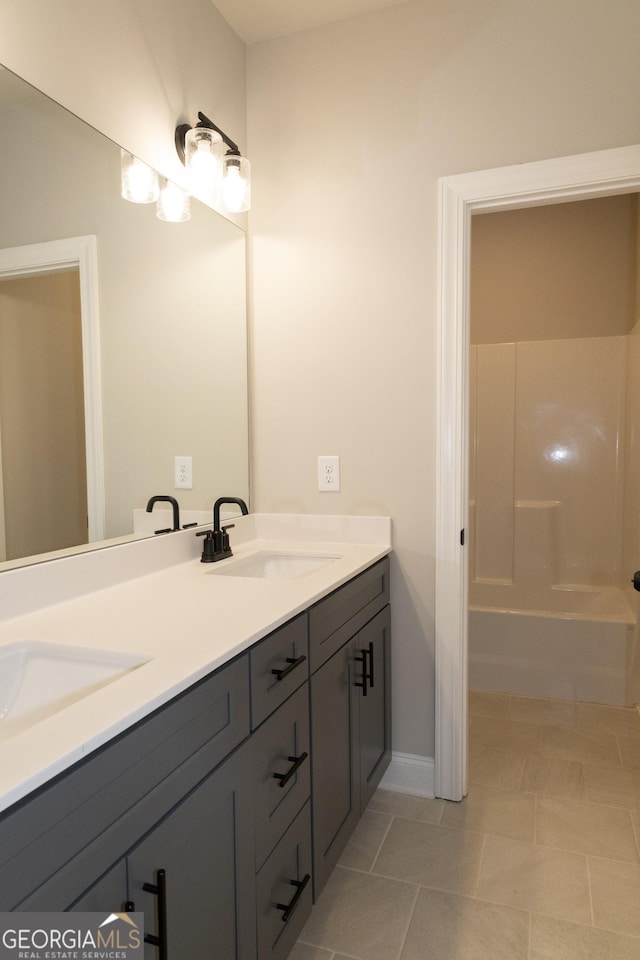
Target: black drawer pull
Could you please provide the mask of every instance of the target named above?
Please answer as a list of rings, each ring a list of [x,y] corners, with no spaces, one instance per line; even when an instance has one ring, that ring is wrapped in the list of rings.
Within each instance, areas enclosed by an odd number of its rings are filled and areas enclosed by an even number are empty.
[[[304,752],[298,757],[287,757],[288,761],[292,762],[292,766],[289,769],[286,774],[275,773],[271,776],[279,781],[279,787],[283,788],[286,784],[297,771],[308,756],[308,752]]]
[[[289,919],[294,911],[310,879],[310,874],[305,874],[304,878],[300,881],[293,880],[289,881],[291,885],[295,886],[297,889],[290,903],[286,905],[280,903],[276,904],[276,908],[283,911],[282,921],[286,923]]]
[[[278,681],[282,680],[301,664],[306,661],[306,655],[302,655],[296,659],[297,658],[286,658],[287,666],[281,670],[277,669],[272,669],[271,673],[276,676]]]
[[[158,948],[158,960],[168,960],[167,947],[167,919],[166,886],[166,871],[159,868],[156,872],[156,883],[143,882],[142,889],[157,896],[158,934],[145,934],[144,941],[149,944]],[[125,906],[127,910],[134,909],[133,901]]]
[[[358,663],[362,663],[363,668],[362,673],[362,680],[355,682],[354,686],[362,688],[363,692],[363,696],[367,697],[368,687],[374,688],[373,663],[373,642],[370,642],[367,648],[360,650],[361,656],[356,656],[355,659]],[[367,670],[367,660],[369,660],[369,667]]]

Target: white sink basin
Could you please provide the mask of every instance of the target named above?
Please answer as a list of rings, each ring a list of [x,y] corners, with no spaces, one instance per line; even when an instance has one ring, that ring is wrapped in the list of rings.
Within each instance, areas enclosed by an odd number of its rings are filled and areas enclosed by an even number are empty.
[[[72,704],[147,662],[148,658],[129,653],[87,649],[79,647],[30,641],[20,641],[0,648],[0,741],[11,736]]]
[[[307,575],[317,571],[341,558],[340,555],[298,553],[281,551],[261,551],[244,558],[240,558],[224,562],[220,567],[213,566],[207,572],[219,575],[235,577],[272,578],[292,579]]]

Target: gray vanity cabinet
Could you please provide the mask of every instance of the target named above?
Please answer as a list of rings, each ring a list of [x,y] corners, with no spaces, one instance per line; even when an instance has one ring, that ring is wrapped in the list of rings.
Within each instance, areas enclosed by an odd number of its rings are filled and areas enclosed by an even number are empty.
[[[217,770],[142,840],[127,856],[128,909],[145,911],[145,932],[166,943],[166,955],[150,942],[145,946],[145,960],[157,960],[161,956],[237,960],[251,960],[255,955],[255,938],[247,921],[255,912],[255,893],[251,868],[250,829],[246,768],[241,747],[239,752]],[[161,929],[162,897],[166,911],[166,930]]]
[[[251,648],[252,719],[255,727],[249,743],[253,788],[256,913],[256,939],[259,960],[285,960],[311,911],[312,887],[310,800],[311,798],[307,616],[305,612]]]
[[[133,910],[143,912],[145,937],[155,938],[145,944],[145,960],[157,960],[158,956],[244,960],[255,958],[255,937],[246,919],[255,914],[255,888],[252,863],[249,757],[244,746],[231,756],[186,797],[102,878],[68,908],[74,911]]]
[[[249,665],[246,654],[221,668],[26,798],[0,815],[0,910],[66,910],[114,867],[155,825],[160,823],[214,771],[250,734]],[[128,891],[120,886],[117,904],[104,903],[102,908],[118,910]]]
[[[312,756],[314,898],[318,897],[390,760],[390,678],[389,563],[385,559],[321,601],[310,612],[310,655],[313,672],[310,680]]]
[[[147,960],[286,960],[311,908],[385,768],[389,757],[389,567],[387,558],[374,565],[46,785],[0,815],[0,911],[144,911]]]
[[[366,667],[366,697],[363,687],[358,687],[357,707],[358,717],[359,794],[360,812],[364,811],[389,763],[391,755],[391,660],[390,633],[390,607],[386,605],[358,634],[354,641],[356,662],[359,666],[358,671]],[[367,658],[363,664],[363,656]]]

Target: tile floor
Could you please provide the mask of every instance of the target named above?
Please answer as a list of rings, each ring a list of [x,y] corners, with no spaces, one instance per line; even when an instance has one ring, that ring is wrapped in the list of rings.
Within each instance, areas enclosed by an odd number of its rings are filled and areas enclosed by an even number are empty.
[[[640,960],[640,715],[633,710],[570,702],[474,693],[470,695],[469,762],[469,796],[460,804],[377,791],[292,952],[291,960],[600,960]]]

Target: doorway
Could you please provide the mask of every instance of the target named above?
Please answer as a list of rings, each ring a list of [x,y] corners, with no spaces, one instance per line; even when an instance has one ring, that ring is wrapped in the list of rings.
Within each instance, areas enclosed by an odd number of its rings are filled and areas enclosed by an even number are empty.
[[[77,269],[2,279],[0,284],[0,506],[2,510],[4,535],[0,540],[0,560],[13,560],[86,543],[88,536],[86,467],[79,273]]]
[[[613,150],[460,175],[440,180],[439,189],[438,385],[437,390],[436,601],[435,634],[436,666],[435,714],[436,726],[435,757],[435,796],[458,801],[466,794],[467,744],[468,634],[468,561],[464,535],[468,525],[469,344],[469,292],[471,216],[482,212],[504,210],[637,191],[640,187],[640,145]]]
[[[86,518],[81,523],[87,528],[82,537],[90,542],[105,539],[105,525],[104,458],[102,436],[102,398],[100,352],[100,333],[98,309],[97,257],[96,238],[91,235],[9,248],[0,251],[0,283],[19,284],[24,278],[54,276],[76,272],[80,313],[80,342],[75,349],[78,354],[74,364],[83,373],[78,388],[77,408],[83,407],[84,416],[83,437],[73,442],[85,448],[80,467],[84,475],[82,486],[86,504],[79,508]],[[29,503],[30,509],[40,515],[41,506],[37,503]],[[47,466],[42,463],[42,471],[46,473]],[[47,370],[46,361],[42,369]]]

